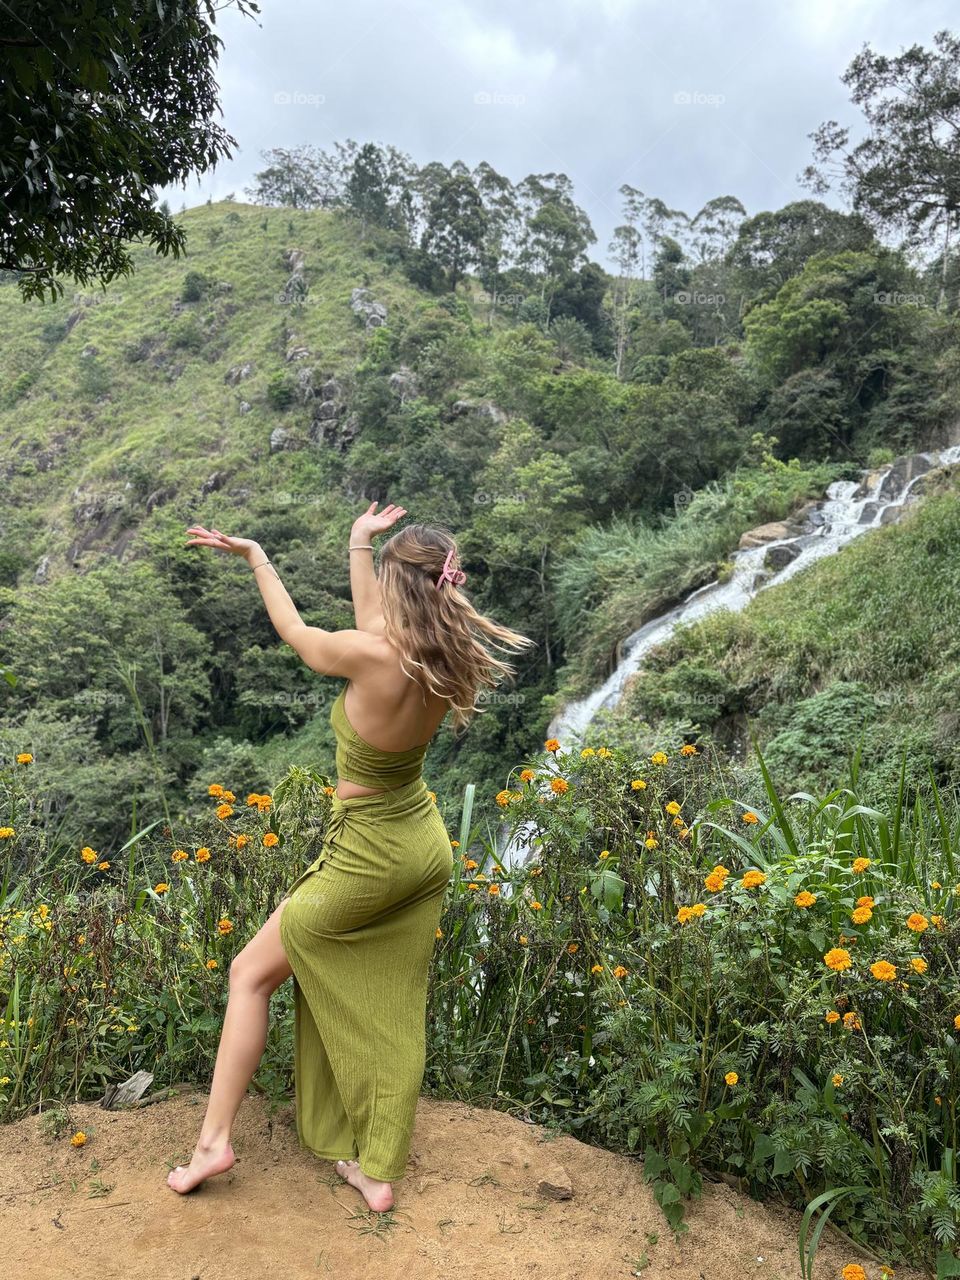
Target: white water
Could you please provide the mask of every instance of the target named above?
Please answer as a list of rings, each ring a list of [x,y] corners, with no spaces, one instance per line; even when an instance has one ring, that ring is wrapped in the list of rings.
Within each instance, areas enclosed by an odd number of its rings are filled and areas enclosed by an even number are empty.
[[[870,473],[864,472],[860,481],[840,481],[828,486],[826,497],[808,516],[809,532],[732,553],[733,571],[724,583],[715,581],[692,592],[681,603],[632,633],[623,643],[621,660],[608,678],[584,699],[571,703],[551,721],[545,737],[557,739],[566,752],[582,746],[584,732],[598,712],[619,703],[626,680],[637,671],[648,651],[668,638],[676,626],[693,622],[720,608],[739,611],[764,587],[785,581],[815,561],[834,552],[868,530],[893,521],[895,510],[916,499],[910,495],[917,479],[933,467],[960,461],[960,444],[945,449],[899,459],[878,471],[869,492],[861,491]],[[506,844],[506,824],[501,830],[499,860],[505,866],[525,860],[532,833],[524,827]],[[770,548],[794,547],[799,554],[782,568],[765,572],[762,564]],[[902,483],[901,471],[917,473]]]

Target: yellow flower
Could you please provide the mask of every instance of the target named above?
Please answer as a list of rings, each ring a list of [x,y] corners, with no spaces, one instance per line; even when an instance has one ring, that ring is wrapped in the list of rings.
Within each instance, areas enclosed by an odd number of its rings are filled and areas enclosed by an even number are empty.
[[[5,839],[13,837],[15,834],[15,828],[8,826],[0,827],[0,838]]]
[[[684,924],[690,919],[693,913],[691,907],[687,906],[681,906],[677,912],[676,918],[679,923]]]
[[[695,903],[690,908],[691,915],[694,917],[700,917],[704,915],[707,909],[705,904],[701,903]]]
[[[603,966],[597,963],[592,966],[590,972],[593,974],[598,974],[603,972]]]
[[[168,883],[164,882],[161,882],[154,886],[154,893],[161,894],[167,892],[170,887]]]
[[[333,796],[335,793],[335,787],[328,785],[323,787],[324,795]]]
[[[544,746],[546,750],[554,753],[559,749],[560,745],[559,740],[552,738],[545,741]]]
[[[748,889],[760,886],[765,882],[766,877],[765,873],[755,869],[746,872],[742,878],[741,883],[742,887]]]
[[[840,971],[850,967],[852,961],[849,951],[842,948],[833,948],[824,955],[824,962],[830,968],[836,971]]]
[[[896,976],[897,971],[894,965],[886,961],[881,960],[871,964],[870,969],[872,975],[877,979],[883,981],[893,980]]]
[[[236,798],[233,792],[228,790],[224,790],[221,794],[221,799],[226,802],[233,802]]]
[[[460,847],[460,841],[453,839],[451,839],[451,848],[455,849]]]
[[[659,846],[659,841],[654,836],[650,835],[644,840],[645,846],[650,850]]]
[[[919,913],[913,913],[908,918],[906,922],[907,927],[913,931],[920,933],[927,929],[929,923],[925,916]]]
[[[223,918],[218,923],[217,928],[221,936],[224,936],[232,932],[234,927],[232,922],[227,918]]]
[[[265,847],[272,848],[279,844],[279,836],[275,833],[271,831],[267,831],[263,837],[262,842]]]
[[[433,803],[437,803],[437,795],[434,791],[428,790],[428,794],[430,797]]]
[[[208,847],[202,847],[196,850],[195,860],[199,863],[207,861],[211,857]]]
[[[495,802],[501,807],[505,807],[510,801],[511,793],[507,790],[502,790],[495,796]]]
[[[724,1078],[726,1084],[731,1087],[737,1084],[739,1079],[738,1073],[734,1071],[729,1071]]]
[[[222,796],[224,789],[220,784],[211,784],[208,788],[208,795],[218,798]]]
[[[857,857],[852,864],[852,870],[856,873],[860,873],[866,870],[871,864],[871,859],[863,857]]]
[[[572,942],[567,945],[567,949],[570,954],[575,954],[579,948],[579,944],[575,942]]]
[[[111,865],[109,861],[102,861],[98,863],[97,870],[104,871],[109,869]]]
[[[533,910],[542,910],[543,908],[542,903],[536,900],[532,900],[530,905]]]
[[[435,934],[435,939],[440,939],[444,936],[443,932],[441,928],[437,927]]]
[[[215,811],[217,819],[223,820],[231,816],[234,811],[232,806],[228,803],[220,804]]]
[[[860,896],[856,901],[856,907],[866,907],[873,908],[875,904],[875,901],[873,897],[869,895]]]
[[[940,915],[931,915],[930,920],[936,926],[938,930],[942,930],[944,927],[944,917]]]
[[[535,780],[536,774],[534,770],[529,769],[525,769],[521,771],[519,776],[521,781],[528,782]]]
[[[684,744],[680,749],[680,754],[685,757],[689,757],[698,754],[698,748],[692,744]]]
[[[98,861],[98,854],[91,848],[88,846],[82,849],[80,855],[83,861],[89,864]]]
[[[211,970],[218,967],[218,961],[215,959],[210,959],[206,961],[206,968]]]
[[[935,880],[931,882],[931,888],[938,890],[942,887],[941,883]]]
[[[857,1030],[862,1029],[858,1015],[854,1012],[848,1012],[843,1015],[843,1022],[845,1027],[849,1030]]]
[[[172,854],[170,859],[174,862],[181,862],[190,858],[187,852],[181,849],[177,849]]]
[[[655,765],[666,765],[668,762],[668,757],[663,751],[657,751],[650,758],[650,762]]]
[[[568,789],[568,785],[567,781],[561,778],[553,778],[550,785],[552,791],[556,794],[564,794]]]
[[[816,896],[808,891],[804,890],[795,895],[794,904],[799,908],[807,908],[813,905],[816,901]]]
[[[960,1030],[960,1013],[954,1019],[954,1027],[956,1030]]]
[[[585,748],[580,752],[581,758],[585,758],[590,757],[596,754],[594,748]]]
[[[243,849],[249,841],[250,837],[245,834],[238,834],[233,841],[237,849]]]
[[[28,753],[19,753],[16,757],[16,762],[21,764],[32,763],[34,758],[32,754]]]
[[[751,811],[746,811],[741,816],[742,821],[749,824],[755,824],[759,822],[758,815]]]
[[[835,1088],[839,1088],[842,1084],[845,1078],[839,1073],[835,1073],[832,1077],[832,1082]]]
[[[521,945],[526,945],[528,942],[528,937],[525,935],[519,935],[519,941]]]
[[[851,921],[856,924],[863,924],[868,922],[872,917],[873,913],[870,907],[866,906],[862,906],[856,908],[851,914]]]
[[[679,803],[675,801],[671,801],[664,806],[666,813],[672,816],[676,815],[680,813],[681,807]]]
[[[599,859],[605,859],[609,858],[610,854],[610,850],[603,850],[598,854]]]
[[[86,1143],[86,1134],[82,1131],[78,1131],[71,1137],[71,1146],[80,1147]]]
[[[628,975],[629,971],[627,968],[621,965],[617,965],[613,970],[613,976],[619,979],[621,979]]]
[[[866,1274],[863,1268],[860,1264],[852,1263],[843,1267],[841,1274],[843,1280],[867,1280]]]
[[[139,1028],[139,1024],[132,1024],[128,1025],[126,1029],[128,1033],[136,1032]]]
[[[481,886],[475,882],[469,882],[466,888],[473,890],[478,890]]]
[[[840,1020],[840,1015],[838,1011],[834,1010],[829,1010],[825,1015],[825,1020],[828,1024],[832,1024]]]
[[[638,791],[641,790],[646,789],[647,785],[646,781],[638,778],[631,781],[631,788]]]
[[[464,862],[465,870],[472,871],[478,868],[479,863],[472,859],[468,859]]]
[[[603,758],[611,757],[613,753],[605,747],[602,747],[597,750],[598,757]]]
[[[911,965],[915,972],[922,974],[926,972],[928,967],[927,961],[922,957],[915,957],[911,959]]]
[[[500,885],[493,883],[488,886],[488,893],[492,895],[498,895],[500,892]]]
[[[712,892],[716,892],[721,891],[724,887],[726,878],[729,873],[728,869],[718,865],[709,873],[704,882],[705,888]]]

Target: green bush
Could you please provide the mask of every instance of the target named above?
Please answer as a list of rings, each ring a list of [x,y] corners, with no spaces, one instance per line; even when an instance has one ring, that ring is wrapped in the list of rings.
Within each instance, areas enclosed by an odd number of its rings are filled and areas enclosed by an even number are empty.
[[[195,271],[189,271],[184,279],[180,295],[180,300],[185,303],[191,303],[201,301],[212,286],[212,280],[203,273]]]
[[[268,381],[266,394],[268,402],[275,410],[282,411],[288,409],[294,402],[296,394],[296,387],[294,381],[290,375],[283,371],[273,373]]]

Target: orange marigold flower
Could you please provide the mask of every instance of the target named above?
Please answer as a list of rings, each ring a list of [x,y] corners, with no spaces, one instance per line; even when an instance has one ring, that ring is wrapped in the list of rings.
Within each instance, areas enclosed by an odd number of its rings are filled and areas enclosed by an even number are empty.
[[[218,819],[223,820],[231,816],[234,811],[232,806],[226,802],[217,807],[215,812]]]
[[[844,1078],[840,1073],[835,1073],[832,1077],[832,1083],[835,1088],[839,1088],[843,1084]]]
[[[480,886],[478,883],[472,881],[467,884],[467,888],[471,890],[479,890]]]
[[[910,915],[906,922],[907,927],[913,931],[918,932],[922,932],[927,929],[929,923],[927,919],[924,915],[915,912]]]
[[[844,1014],[843,1019],[844,1026],[849,1030],[858,1030],[862,1029],[859,1017],[856,1013],[851,1011]]]
[[[76,1147],[84,1145],[87,1141],[86,1134],[82,1131],[77,1131],[70,1139],[72,1145]]]
[[[695,917],[700,917],[704,915],[707,909],[706,905],[702,903],[695,903],[690,907],[691,915]]]
[[[840,1020],[840,1014],[835,1010],[829,1010],[825,1015],[825,1020],[828,1024],[832,1024]]]
[[[335,795],[335,787],[329,785],[325,785],[323,789],[324,795],[331,796]]]
[[[567,949],[569,953],[574,954],[579,950],[579,944],[575,942],[568,943]]]
[[[507,790],[501,790],[495,797],[495,802],[501,807],[505,807],[509,804],[511,793]]]
[[[221,797],[225,789],[219,784],[211,784],[208,788],[208,794],[212,797]]]
[[[154,892],[159,895],[168,891],[170,886],[165,882],[160,882],[154,886]]]
[[[871,864],[871,859],[864,857],[857,857],[852,864],[852,870],[856,873],[860,873],[866,870]]]
[[[537,900],[533,900],[530,904],[532,910],[542,910],[544,905]]]
[[[862,906],[856,908],[851,914],[851,921],[858,925],[866,923],[872,918],[873,913],[870,907],[866,906]]]
[[[734,1071],[727,1072],[724,1078],[727,1085],[732,1087],[738,1083],[739,1078],[738,1073]]]
[[[521,781],[528,782],[535,780],[536,774],[534,770],[530,769],[523,769],[519,776]]]
[[[869,895],[863,895],[856,900],[856,907],[866,907],[873,908],[875,905],[875,901],[873,897]]]
[[[492,882],[488,887],[488,893],[492,895],[498,895],[500,892],[500,886]]]
[[[475,860],[471,859],[467,859],[464,863],[465,869],[469,871],[477,870],[479,864]]]
[[[556,794],[562,794],[567,791],[569,785],[565,779],[561,778],[553,778],[550,785],[552,791]]]
[[[11,826],[2,826],[0,829],[0,839],[12,838],[15,834],[15,828]]]
[[[598,963],[592,966],[590,971],[594,974],[598,974],[603,972],[603,966]]]
[[[439,927],[436,928],[435,937],[437,939],[441,939],[444,935],[442,929]]]
[[[664,806],[666,813],[672,816],[680,813],[681,807],[679,803],[675,801],[671,801]]]
[[[238,850],[244,848],[251,838],[245,834],[240,834],[235,837],[235,845]]]
[[[202,847],[196,850],[195,859],[198,863],[204,862],[210,859],[210,850],[206,847]]]
[[[99,871],[104,871],[109,869],[111,865],[109,861],[102,861],[96,865]]]
[[[897,971],[895,966],[887,961],[882,960],[871,964],[870,969],[871,974],[877,979],[883,981],[888,981],[893,980],[896,976]]]
[[[954,1027],[956,1030],[960,1030],[960,1013],[954,1019]]]
[[[91,847],[84,847],[81,851],[80,857],[88,864],[97,861],[98,855]]]
[[[598,757],[603,758],[607,758],[612,756],[613,752],[609,749],[605,747],[601,747],[597,749],[597,753]]]
[[[911,966],[917,974],[922,974],[926,972],[928,967],[927,961],[922,957],[915,957],[911,959]]]
[[[681,756],[689,757],[698,754],[698,748],[692,744],[684,744],[680,749]]]
[[[652,835],[648,835],[644,842],[646,848],[651,849],[659,847],[659,841]]]
[[[862,1266],[856,1263],[845,1265],[841,1272],[842,1280],[867,1280],[866,1274]]]
[[[265,847],[274,847],[279,844],[279,836],[270,830],[263,835],[262,842]]]
[[[16,757],[16,762],[22,764],[33,762],[34,756],[29,753],[19,753]]]
[[[799,908],[808,908],[816,903],[816,896],[809,891],[803,890],[798,893],[794,899],[794,904]]]
[[[453,839],[451,839],[451,848],[455,849],[460,847],[460,841]]]
[[[752,811],[748,810],[741,815],[741,821],[750,824],[755,824],[760,821],[759,817]]]
[[[679,923],[684,924],[690,919],[693,914],[692,910],[690,906],[681,906],[677,912],[676,918]]]
[[[742,878],[741,883],[742,887],[748,889],[762,885],[765,881],[766,877],[765,873],[755,869],[746,872]]]
[[[519,935],[519,941],[521,945],[526,945],[528,942],[528,937],[525,935]]]
[[[632,780],[630,785],[633,790],[641,790],[646,789],[647,785],[646,780],[637,778]]]
[[[223,918],[218,922],[217,929],[221,936],[225,936],[233,931],[234,927],[232,922],[227,918]]]
[[[610,854],[610,850],[603,850],[599,853],[598,858],[602,860],[609,858]]]
[[[716,871],[712,871],[705,879],[704,884],[706,889],[712,892],[719,892],[724,888],[726,876]]]
[[[177,849],[172,854],[170,859],[174,862],[181,862],[185,860],[189,860],[189,855],[185,850]]]
[[[560,745],[559,740],[552,738],[545,741],[544,746],[546,750],[554,753],[559,749]]]
[[[617,965],[613,970],[613,974],[616,978],[621,979],[628,975],[629,970],[622,965]]]
[[[942,930],[945,926],[944,917],[940,915],[931,915],[930,919],[937,929]]]
[[[668,764],[668,757],[663,751],[656,751],[650,758],[650,762],[655,765],[661,766]]]
[[[212,970],[218,967],[218,961],[215,959],[210,959],[206,961],[205,967]]]
[[[852,965],[852,961],[849,951],[842,948],[833,948],[824,955],[824,961],[827,966],[835,971],[840,971],[848,968]]]

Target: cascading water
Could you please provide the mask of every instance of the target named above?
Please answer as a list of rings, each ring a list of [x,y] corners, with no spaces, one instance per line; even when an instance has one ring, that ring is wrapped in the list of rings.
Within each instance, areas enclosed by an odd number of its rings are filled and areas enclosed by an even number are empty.
[[[733,569],[724,582],[715,581],[691,592],[683,602],[650,621],[626,638],[622,648],[622,658],[610,676],[585,698],[571,703],[551,721],[546,737],[558,740],[566,751],[580,745],[584,732],[599,711],[617,705],[627,679],[638,670],[644,657],[652,648],[666,640],[677,626],[693,622],[720,608],[740,611],[763,588],[786,580],[815,561],[834,552],[868,530],[895,521],[906,503],[916,498],[911,494],[917,480],[933,468],[960,461],[960,444],[942,450],[902,457],[875,473],[864,472],[860,481],[837,481],[828,487],[825,500],[812,509],[807,518],[807,529],[795,537],[771,541],[735,552],[731,557]],[[498,859],[505,867],[526,859],[533,832],[524,825],[507,841],[508,826],[502,826],[498,843]],[[785,563],[778,570],[766,571],[763,564],[773,549]]]

